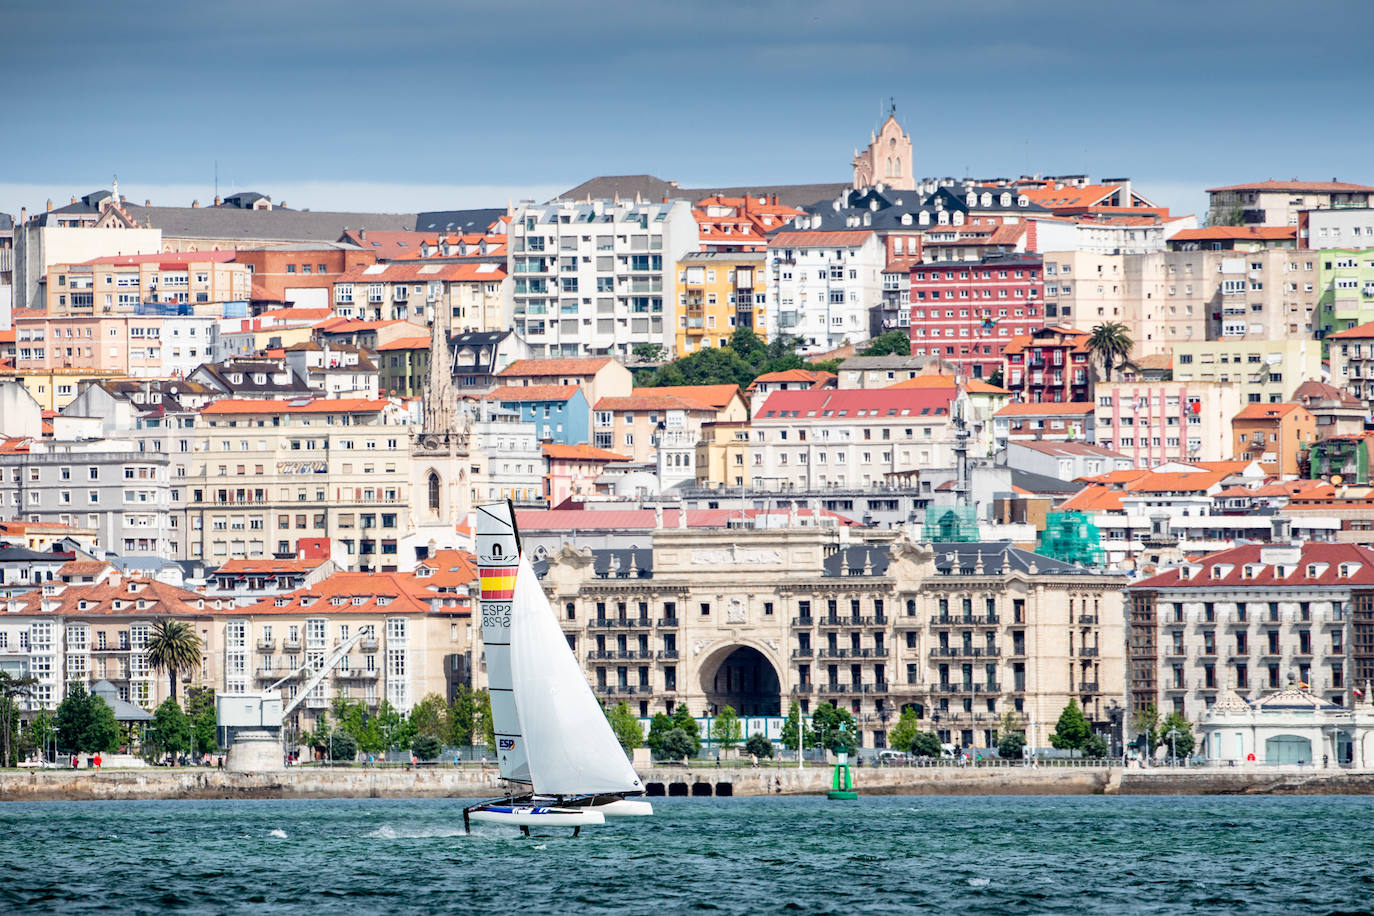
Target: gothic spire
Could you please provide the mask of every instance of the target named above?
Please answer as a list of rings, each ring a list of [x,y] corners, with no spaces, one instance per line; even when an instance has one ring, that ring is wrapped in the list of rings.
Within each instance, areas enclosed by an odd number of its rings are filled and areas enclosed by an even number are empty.
[[[453,386],[450,366],[451,360],[448,337],[448,309],[436,304],[432,321],[432,335],[429,356],[428,376],[423,405],[423,433],[427,435],[444,435],[455,431],[458,421],[457,394]]]

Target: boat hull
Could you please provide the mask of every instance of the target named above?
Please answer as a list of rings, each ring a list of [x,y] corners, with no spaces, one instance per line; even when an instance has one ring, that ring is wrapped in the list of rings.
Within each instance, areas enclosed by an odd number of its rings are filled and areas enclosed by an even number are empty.
[[[606,818],[617,817],[638,817],[653,816],[652,804],[646,801],[619,799],[608,803],[593,805],[590,810],[600,813]]]
[[[605,818],[601,812],[587,809],[554,807],[539,805],[492,805],[470,811],[467,816],[473,822],[498,824],[525,827],[547,826],[554,827],[576,827],[605,824]]]

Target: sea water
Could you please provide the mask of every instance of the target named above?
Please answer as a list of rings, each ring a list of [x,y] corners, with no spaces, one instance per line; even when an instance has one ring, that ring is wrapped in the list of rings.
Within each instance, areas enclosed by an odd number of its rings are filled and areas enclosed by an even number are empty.
[[[855,802],[772,797],[655,799],[656,817],[613,820],[574,839],[566,828],[523,839],[515,829],[484,825],[464,836],[460,800],[339,800],[29,803],[0,805],[0,912],[101,913],[613,913],[986,913],[1349,913],[1374,911],[1374,799],[1363,797],[865,797]]]

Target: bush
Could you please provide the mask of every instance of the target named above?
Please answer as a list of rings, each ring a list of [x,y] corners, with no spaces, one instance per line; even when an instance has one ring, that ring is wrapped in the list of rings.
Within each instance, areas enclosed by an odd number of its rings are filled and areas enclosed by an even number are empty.
[[[662,760],[678,760],[695,755],[697,745],[692,736],[683,729],[678,727],[674,727],[662,735],[655,753],[655,757]]]
[[[910,750],[916,757],[935,758],[941,757],[942,746],[938,736],[930,732],[918,732],[911,741]]]
[[[744,746],[745,752],[761,759],[773,758],[774,752],[773,743],[761,733],[755,733],[747,739]]]
[[[419,760],[428,761],[437,759],[442,750],[441,742],[434,736],[430,734],[420,734],[414,740],[411,747],[413,755]]]
[[[336,730],[326,737],[324,744],[329,759],[333,761],[352,761],[356,758],[358,747],[356,739],[346,732]]]
[[[1102,736],[1097,734],[1093,734],[1087,738],[1083,746],[1083,752],[1086,757],[1093,758],[1105,758],[1109,752],[1109,745],[1107,739]]]
[[[1003,732],[999,737],[998,746],[999,756],[1004,759],[1021,759],[1026,742],[1025,735],[1019,731]]]

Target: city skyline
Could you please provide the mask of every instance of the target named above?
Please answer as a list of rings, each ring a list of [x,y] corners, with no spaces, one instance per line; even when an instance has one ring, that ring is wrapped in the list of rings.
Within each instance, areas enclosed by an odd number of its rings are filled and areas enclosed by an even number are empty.
[[[12,121],[32,134],[48,133],[105,110],[88,143],[53,143],[38,156],[11,142],[0,156],[0,210],[37,209],[120,179],[122,193],[168,206],[211,202],[217,171],[221,193],[254,189],[292,206],[316,209],[408,211],[543,199],[595,175],[649,173],[693,187],[845,180],[852,147],[863,145],[891,98],[915,145],[917,175],[984,176],[1029,173],[1127,175],[1150,197],[1181,212],[1200,212],[1206,186],[1272,178],[1370,180],[1357,151],[1370,139],[1367,125],[1341,125],[1342,144],[1313,144],[1305,131],[1277,129],[1326,97],[1355,94],[1372,82],[1357,60],[1305,51],[1326,46],[1331,26],[1355,33],[1374,19],[1368,7],[1321,2],[1294,18],[1277,2],[1211,4],[1201,9],[1166,1],[1134,21],[1103,21],[1098,7],[1072,0],[1032,11],[1013,3],[988,0],[955,13],[888,2],[731,7],[703,0],[689,4],[568,8],[537,2],[456,11],[428,2],[378,22],[374,8],[351,4],[240,7],[248,27],[225,32],[218,17],[193,6],[154,6],[139,18],[97,4],[73,3],[60,10],[5,4],[15,42]],[[48,63],[71,50],[64,24],[81,20],[94,42],[86,57],[54,69]]]

